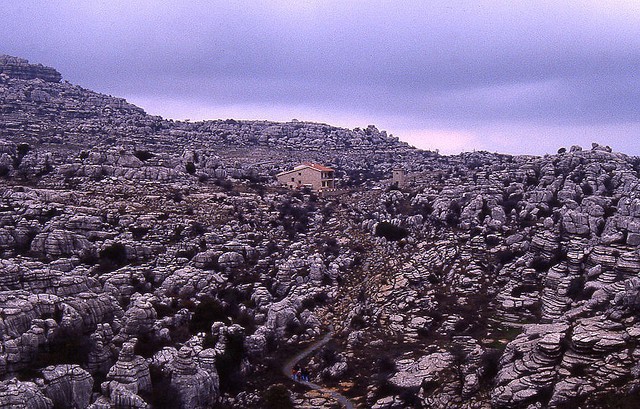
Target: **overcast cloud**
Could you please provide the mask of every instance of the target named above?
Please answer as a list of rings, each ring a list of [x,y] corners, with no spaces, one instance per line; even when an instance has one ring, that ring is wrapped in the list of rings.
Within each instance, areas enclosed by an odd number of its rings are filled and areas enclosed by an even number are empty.
[[[640,156],[640,1],[402,1],[148,1],[23,1],[3,3],[0,21],[0,51],[57,68],[67,80],[90,89],[126,98],[151,113],[177,119],[213,119],[220,118],[289,120],[294,118],[353,128],[374,124],[418,147],[450,153],[476,149],[512,153],[552,154],[560,147],[575,144],[590,147],[592,141],[611,145],[615,150]]]

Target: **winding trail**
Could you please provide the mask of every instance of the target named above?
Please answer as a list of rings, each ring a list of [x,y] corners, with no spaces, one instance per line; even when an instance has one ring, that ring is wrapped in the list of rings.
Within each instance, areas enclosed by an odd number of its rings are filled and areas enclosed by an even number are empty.
[[[293,380],[292,374],[291,373],[293,368],[297,363],[311,354],[329,342],[334,334],[332,327],[329,332],[323,336],[320,340],[316,341],[300,352],[288,360],[282,368],[284,375]],[[325,388],[323,386],[310,382],[300,380],[294,381],[310,388],[327,394],[339,402],[341,406],[347,409],[355,409],[354,405],[343,395],[333,390]]]

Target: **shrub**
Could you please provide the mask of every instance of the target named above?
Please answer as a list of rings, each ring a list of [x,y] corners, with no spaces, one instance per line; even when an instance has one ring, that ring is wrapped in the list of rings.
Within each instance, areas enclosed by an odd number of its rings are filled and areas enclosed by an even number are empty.
[[[19,143],[17,146],[17,153],[20,157],[24,157],[31,149],[29,144],[27,143]]]
[[[147,227],[137,227],[133,226],[129,228],[129,230],[132,234],[133,239],[136,240],[140,240],[147,234],[150,229]]]
[[[500,264],[504,265],[510,262],[515,259],[518,255],[517,253],[513,251],[509,248],[505,248],[500,250],[496,253],[496,256]]]
[[[169,198],[172,200],[176,203],[181,203],[184,198],[183,193],[179,191],[175,191],[169,195]]]
[[[203,332],[209,332],[213,322],[220,321],[228,322],[226,313],[222,304],[218,299],[205,296],[194,310],[192,318],[189,324],[190,330],[192,333]]]
[[[34,367],[43,367],[51,365],[66,364],[87,364],[90,347],[89,338],[64,329],[59,328],[55,333],[54,337],[46,346],[40,345],[38,353],[34,363]],[[61,310],[53,318],[59,321],[63,318]]]
[[[409,408],[423,408],[421,400],[418,396],[418,392],[417,388],[409,388],[404,390],[399,393],[399,398],[403,401],[404,407]]]
[[[145,358],[151,358],[154,354],[167,345],[167,342],[157,340],[150,334],[138,334],[138,342],[136,342],[134,349],[134,353],[141,356]]]
[[[227,347],[224,353],[217,358],[216,362],[216,366],[220,379],[220,391],[225,392],[236,390],[243,386],[243,376],[241,372],[241,364],[244,353],[243,336],[240,334],[235,335],[229,334],[227,340]]]
[[[499,363],[501,356],[501,352],[496,349],[487,349],[483,354],[480,359],[480,365],[482,369],[482,376],[480,380],[483,385],[489,385],[493,379],[498,373],[499,369]]]
[[[585,283],[586,279],[582,276],[578,276],[571,280],[567,290],[567,296],[573,299],[578,299],[582,295],[584,288]]]
[[[113,244],[103,249],[99,253],[99,258],[100,270],[104,272],[112,271],[127,264],[127,259],[126,248],[123,244],[119,243],[113,243]]]
[[[352,317],[350,324],[350,327],[356,330],[359,330],[364,328],[368,325],[364,317],[360,314],[357,314]]]
[[[134,156],[135,156],[140,160],[144,162],[154,157],[155,155],[152,153],[146,150],[137,150],[134,152]]]
[[[335,346],[331,344],[329,344],[322,348],[320,353],[320,357],[326,366],[330,366],[338,362],[338,353]]]
[[[460,221],[461,209],[460,204],[454,201],[450,205],[447,213],[445,219],[446,223],[451,227],[452,227],[456,226],[459,222]]]
[[[181,406],[179,395],[175,387],[172,386],[170,376],[164,374],[161,369],[155,366],[150,366],[150,375],[153,391],[148,397],[146,392],[140,392],[141,397],[151,403],[153,408],[164,409],[173,409]]]
[[[281,384],[272,385],[264,392],[263,399],[263,407],[267,409],[293,409],[294,406],[291,400],[289,390],[285,386]]]
[[[324,252],[325,256],[329,256],[330,255],[336,257],[340,254],[340,247],[335,238],[328,238],[325,243]]]
[[[398,241],[408,236],[408,230],[402,227],[396,226],[388,222],[384,221],[377,224],[375,230],[375,235],[379,237],[383,237],[389,241]]]

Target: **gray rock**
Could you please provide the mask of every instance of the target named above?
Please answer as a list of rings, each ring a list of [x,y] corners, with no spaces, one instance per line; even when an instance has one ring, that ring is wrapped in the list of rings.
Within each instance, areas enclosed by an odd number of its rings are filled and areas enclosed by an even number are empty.
[[[13,379],[4,381],[0,381],[0,408],[13,409],[53,409],[53,404],[50,398],[45,397],[36,385],[31,382],[24,382]]]
[[[92,393],[94,380],[88,372],[75,365],[59,365],[46,367],[42,372],[45,384],[44,393],[52,402],[55,407],[85,408],[89,406]]]
[[[103,395],[108,396],[113,404],[122,401],[128,402],[129,407],[140,407],[142,399],[136,396],[140,392],[151,392],[151,380],[149,372],[149,366],[145,359],[139,356],[134,355],[134,343],[126,341],[123,345],[117,360],[107,374],[106,378],[107,382],[103,383],[102,388]]]
[[[182,347],[173,362],[169,364],[169,370],[171,373],[171,384],[179,397],[180,403],[180,408],[186,408],[203,409],[211,407],[219,395],[217,374],[211,377],[210,373],[199,368],[195,361],[195,358],[191,349],[187,347]]]
[[[54,231],[39,233],[34,239],[31,245],[31,251],[44,257],[55,258],[63,256],[80,255],[90,250],[92,246],[90,242],[84,237],[65,230],[52,230]]]
[[[403,359],[396,361],[397,372],[388,380],[391,384],[400,388],[419,388],[424,384],[438,382],[442,372],[446,370],[453,361],[453,355],[443,352],[439,352],[428,355],[422,357],[417,360],[409,359]]]

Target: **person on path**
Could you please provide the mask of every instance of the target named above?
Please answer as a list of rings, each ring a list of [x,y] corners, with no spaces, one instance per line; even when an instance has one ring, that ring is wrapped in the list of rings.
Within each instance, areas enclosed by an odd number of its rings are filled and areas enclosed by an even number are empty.
[[[301,377],[302,381],[309,382],[309,373],[306,368],[302,368],[300,374],[301,372]]]

